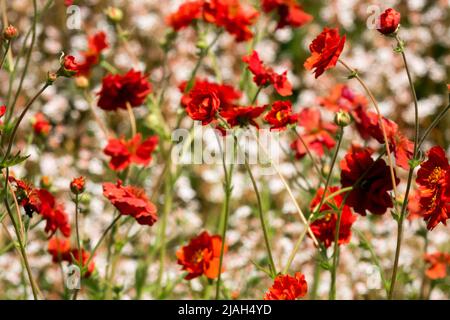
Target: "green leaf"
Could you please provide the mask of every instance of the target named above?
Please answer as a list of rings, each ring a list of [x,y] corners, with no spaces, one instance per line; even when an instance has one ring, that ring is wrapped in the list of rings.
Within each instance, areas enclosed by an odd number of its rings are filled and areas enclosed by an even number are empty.
[[[16,155],[9,157],[1,162],[0,165],[0,169],[2,169],[12,167],[23,162],[27,159],[28,159],[30,155],[25,156],[21,156],[19,151]]]

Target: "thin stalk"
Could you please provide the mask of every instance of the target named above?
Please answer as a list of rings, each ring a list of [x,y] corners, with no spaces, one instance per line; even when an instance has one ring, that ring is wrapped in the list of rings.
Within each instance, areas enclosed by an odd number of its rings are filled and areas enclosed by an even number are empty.
[[[136,121],[135,117],[131,104],[128,102],[127,101],[126,105],[130,121],[131,130],[132,136],[133,138],[137,133]]]
[[[309,158],[310,158],[311,162],[317,173],[319,178],[319,180],[323,181],[322,171],[318,166],[309,148],[304,140],[301,136],[297,131],[295,127],[292,128],[294,129],[292,129],[304,147],[306,151]]]
[[[75,196],[75,221],[76,233],[76,237],[78,252],[78,257],[79,259],[78,263],[80,268],[80,271],[83,267],[82,261],[81,246],[81,241],[79,229],[79,196],[77,193]],[[76,300],[79,290],[75,290],[73,297],[73,300]]]
[[[5,51],[2,58],[1,59],[0,66],[0,70],[2,69],[7,56],[10,48],[10,40],[8,40],[6,46]]]
[[[432,122],[428,128],[426,129],[419,142],[418,149],[420,149],[420,148],[430,133],[438,124],[450,109],[450,104],[449,104],[443,109],[442,109]]]

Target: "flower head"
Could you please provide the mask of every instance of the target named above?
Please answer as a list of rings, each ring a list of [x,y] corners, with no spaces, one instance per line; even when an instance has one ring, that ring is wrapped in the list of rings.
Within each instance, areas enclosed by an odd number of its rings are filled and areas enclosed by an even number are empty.
[[[309,47],[311,55],[305,62],[304,65],[307,70],[312,70],[315,74],[315,78],[317,78],[327,70],[335,66],[344,47],[346,36],[341,37],[337,28],[333,29],[325,28],[312,42]]]
[[[292,103],[289,101],[276,101],[272,104],[271,108],[264,118],[266,122],[267,122],[271,125],[270,130],[285,130],[287,125],[293,124],[297,122],[298,116],[297,114],[293,114],[292,109]]]
[[[177,11],[169,15],[166,19],[166,23],[172,27],[173,29],[177,31],[190,25],[193,21],[202,18],[202,11],[204,4],[204,0],[198,0],[196,1],[187,1],[180,5]]]
[[[297,298],[301,298],[305,296],[307,292],[308,288],[304,275],[299,272],[296,272],[294,277],[289,275],[285,275],[281,274],[276,277],[273,284],[265,294],[264,296],[264,300],[296,300]]]
[[[148,96],[152,91],[152,87],[146,76],[139,72],[132,69],[123,75],[117,74],[113,75],[111,73],[103,78],[101,91],[97,94],[99,95],[98,106],[107,111],[115,111],[118,109],[127,109],[127,103],[132,107],[137,107],[143,104]]]
[[[36,113],[32,119],[32,127],[35,134],[45,136],[49,133],[51,129],[51,125],[44,114],[39,112],[37,113]]]
[[[303,11],[302,7],[298,4],[296,0],[262,0],[262,8],[264,12],[269,13],[276,10],[278,14],[278,21],[277,28],[283,28],[287,26],[294,27],[300,27],[312,21],[313,17],[305,12]]]
[[[447,269],[450,264],[450,254],[441,252],[434,252],[436,253],[426,254],[424,258],[425,262],[429,265],[425,272],[426,276],[430,279],[434,280],[446,278],[447,274]]]
[[[354,209],[358,213],[364,216],[366,215],[366,211],[370,211],[371,213],[380,215],[385,213],[387,209],[393,207],[393,203],[388,191],[393,190],[389,168],[383,159],[373,160],[371,156],[371,152],[367,149],[350,151],[341,162],[341,181],[342,187],[354,186],[347,198],[346,203]],[[400,182],[396,176],[396,185]]]
[[[82,176],[75,178],[71,181],[70,186],[71,191],[76,195],[83,193],[85,189],[85,178]]]
[[[17,37],[19,33],[17,29],[17,28],[13,27],[15,26],[10,25],[3,30],[3,35],[4,39],[8,40],[9,41]]]
[[[391,8],[389,8],[386,10],[380,15],[379,20],[379,25],[377,29],[380,33],[387,35],[388,35],[392,34],[396,32],[399,26],[401,17],[400,13],[395,10]]]
[[[120,180],[116,184],[110,183],[103,183],[103,194],[118,210],[123,215],[129,215],[136,219],[139,224],[151,226],[158,220],[156,206],[148,199],[143,189],[133,186],[123,186]]]
[[[106,39],[106,32],[100,31],[91,36],[88,37],[88,46],[86,51],[81,52],[83,59],[78,65],[78,71],[77,76],[84,76],[88,77],[94,65],[98,64],[102,53],[109,46]]]
[[[221,111],[221,116],[226,119],[230,127],[238,126],[243,127],[250,125],[252,125],[259,129],[259,124],[255,121],[265,110],[265,106],[234,106],[229,108],[222,112]]]
[[[81,252],[76,248],[71,248],[70,243],[68,240],[55,237],[50,239],[48,245],[48,251],[52,256],[52,260],[55,264],[64,261],[65,261],[71,264],[79,264],[80,260],[84,269],[90,258],[90,253],[85,250],[86,249],[81,248]],[[83,276],[87,278],[94,272],[95,268],[95,263],[91,260],[87,269]]]
[[[178,264],[182,266],[182,270],[189,272],[185,279],[189,280],[204,275],[210,279],[214,279],[218,277],[219,273],[220,256],[222,244],[222,238],[218,235],[211,236],[207,231],[203,231],[200,235],[191,239],[188,245],[184,246],[177,251]],[[225,252],[227,248],[225,244]]]

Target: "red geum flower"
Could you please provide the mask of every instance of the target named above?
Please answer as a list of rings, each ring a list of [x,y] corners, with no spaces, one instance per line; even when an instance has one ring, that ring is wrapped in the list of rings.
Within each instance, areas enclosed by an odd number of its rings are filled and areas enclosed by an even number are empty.
[[[266,67],[260,59],[258,53],[254,50],[250,55],[243,57],[243,61],[248,64],[248,68],[252,73],[254,75],[253,79],[255,83],[259,86],[266,86],[272,84],[278,93],[282,96],[287,96],[292,95],[292,86],[287,77],[287,71],[281,74],[277,74],[272,68]]]
[[[333,29],[325,28],[312,42],[309,47],[311,55],[305,62],[304,65],[307,70],[312,70],[315,74],[315,78],[317,78],[327,70],[335,66],[344,47],[346,36],[340,37],[338,28]]]
[[[235,106],[225,110],[225,111],[221,112],[221,116],[227,120],[228,124],[232,127],[238,126],[243,127],[250,125],[252,125],[259,129],[259,126],[255,120],[257,118],[265,111],[265,106]]]
[[[71,191],[76,195],[83,193],[85,189],[85,178],[82,176],[75,178],[71,181],[70,186]]]
[[[417,190],[415,190],[410,192],[408,199],[408,206],[407,204],[408,214],[407,219],[410,221],[420,218],[423,218],[425,211],[421,206],[420,203],[420,192]]]
[[[172,27],[173,29],[177,31],[190,25],[193,21],[202,18],[202,12],[204,4],[204,0],[198,0],[196,1],[188,1],[184,3],[179,7],[177,11],[169,15],[166,19],[166,23]]]
[[[388,191],[393,189],[389,168],[383,159],[373,160],[369,150],[365,149],[361,151],[349,152],[341,162],[341,181],[342,187],[354,186],[347,198],[346,204],[353,208],[354,211],[364,216],[366,215],[366,210],[374,214],[380,215],[385,213],[387,209],[393,207],[393,203]],[[396,185],[400,182],[396,176]]]
[[[289,275],[285,275],[281,274],[276,277],[273,284],[265,294],[264,296],[264,300],[295,300],[298,298],[304,297],[306,295],[308,288],[304,275],[299,272],[297,272],[294,277]]]
[[[133,186],[123,186],[122,181],[118,180],[117,184],[109,183],[103,183],[103,194],[118,210],[123,215],[129,215],[135,218],[139,224],[151,226],[157,221],[157,208],[147,197],[143,189]]]
[[[189,272],[184,279],[189,280],[204,275],[210,279],[214,279],[218,277],[219,273],[220,256],[222,244],[222,238],[218,235],[211,236],[207,231],[203,231],[202,233],[190,240],[189,244],[179,249],[176,253],[178,264],[182,266],[182,270]],[[227,251],[227,246],[225,245],[224,253]],[[223,267],[221,271],[223,273]]]
[[[81,52],[82,57],[83,55],[84,60],[78,64],[78,71],[77,76],[89,76],[93,66],[99,63],[101,53],[107,48],[108,48],[108,44],[106,38],[106,32],[100,31],[91,36],[88,37],[88,47],[86,51]]]
[[[379,25],[377,28],[378,31],[383,34],[388,35],[392,34],[396,32],[399,26],[401,16],[398,12],[391,8],[389,8],[386,10],[380,15],[379,20]]]
[[[36,135],[40,135],[47,136],[51,129],[51,125],[44,114],[39,112],[37,113],[36,113],[32,119],[32,126],[33,130]]]
[[[78,64],[75,60],[74,56],[68,55],[70,56],[63,56],[61,60],[61,66],[57,73],[57,76],[67,77],[70,78],[76,75],[78,72],[79,65]]]
[[[133,69],[130,69],[125,75],[115,74],[116,75],[109,74],[103,78],[101,91],[97,94],[99,95],[98,106],[107,111],[115,111],[118,109],[127,109],[127,103],[132,107],[137,107],[143,104],[148,96],[152,91],[152,87],[146,76],[140,72]]]
[[[332,207],[341,209],[343,198],[342,193],[323,204],[318,212],[323,214],[325,216],[316,220],[311,224],[311,229],[314,234],[323,244],[327,249],[334,242],[337,219],[337,214]],[[341,222],[340,222],[338,243],[339,245],[349,243],[352,235],[351,230],[352,225],[356,220],[356,216],[352,214],[350,207],[346,205],[343,206],[341,216]],[[315,208],[319,205],[324,192],[324,188],[320,188],[311,203],[310,207],[312,212],[314,212]],[[325,195],[328,196],[340,189],[337,187],[330,187]]]
[[[437,252],[429,254],[425,254],[424,260],[430,266],[426,269],[425,273],[428,278],[432,280],[442,279],[447,276],[447,268],[450,264],[450,254],[441,252]]]
[[[307,151],[303,142],[305,143],[308,148],[319,156],[324,156],[324,148],[330,150],[335,146],[336,142],[332,135],[337,131],[337,126],[332,123],[325,122],[321,119],[320,110],[309,108],[305,108],[298,114],[298,124],[304,128],[304,133],[301,134],[301,139],[297,138],[291,145],[291,149],[295,151],[297,159],[300,159],[306,155]]]
[[[130,140],[110,138],[103,152],[110,157],[111,155],[111,159],[109,163],[109,167],[114,170],[119,171],[126,169],[131,163],[133,163],[145,166],[151,162],[152,158],[152,154],[158,145],[159,139],[157,136],[151,136],[143,141],[140,133],[138,133]]]
[[[450,185],[450,166],[444,149],[439,146],[434,146],[427,152],[428,160],[421,163],[420,168],[417,173],[416,183],[419,185],[420,197],[420,202],[422,209],[426,211],[423,216],[425,221],[427,221],[427,229],[432,230],[441,222],[446,226],[446,220],[449,219],[450,203],[449,191]]]
[[[313,17],[305,12],[303,11],[302,7],[298,4],[296,0],[262,0],[262,7],[264,12],[269,13],[275,10],[277,11],[279,18],[277,28],[283,28],[286,26],[296,27],[300,27],[312,21]]]
[[[287,125],[296,123],[298,118],[298,114],[292,114],[292,103],[289,101],[275,101],[272,106],[269,112],[265,115],[264,120],[271,125],[270,130],[285,130]]]
[[[58,229],[64,236],[69,237],[71,233],[71,230],[69,222],[67,212],[66,214],[63,204],[57,203],[55,197],[48,191],[44,189],[36,189],[36,193],[37,197],[30,199],[32,204],[36,209],[37,212],[46,220],[46,224],[45,231],[51,234],[51,236],[56,233]]]
[[[331,111],[336,112],[340,110],[350,112],[359,106],[367,106],[367,101],[365,97],[357,94],[350,89],[347,85],[341,84],[336,84],[331,90],[329,95],[325,97],[319,97],[317,100],[320,105]]]

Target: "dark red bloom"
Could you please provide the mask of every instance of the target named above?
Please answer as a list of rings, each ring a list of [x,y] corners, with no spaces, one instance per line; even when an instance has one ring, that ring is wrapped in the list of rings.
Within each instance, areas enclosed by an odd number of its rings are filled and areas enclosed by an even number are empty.
[[[143,189],[133,186],[123,186],[120,180],[116,184],[110,183],[103,183],[103,194],[118,210],[123,215],[129,215],[135,218],[139,224],[151,226],[157,221],[157,208],[147,197]]]
[[[341,193],[332,199],[323,204],[321,208],[318,212],[325,216],[316,220],[311,225],[311,229],[314,234],[323,244],[327,249],[333,242],[334,244],[336,225],[338,216],[334,208],[340,209],[342,205],[343,197]],[[352,235],[351,230],[352,225],[356,220],[356,216],[352,214],[350,207],[345,204],[342,210],[338,241],[339,245],[349,243]],[[324,188],[320,188],[317,193],[310,206],[312,212],[314,212],[315,208],[319,205],[324,192]],[[339,190],[339,188],[337,187],[329,187],[326,197]]]
[[[189,244],[179,249],[176,254],[178,260],[178,264],[182,266],[182,270],[189,272],[185,279],[188,280],[204,275],[210,279],[214,279],[218,277],[219,273],[220,256],[222,244],[222,238],[218,235],[211,236],[207,231],[203,231],[202,233],[190,240]],[[228,249],[225,244],[224,253]],[[223,273],[223,267],[221,271]]]
[[[252,125],[259,129],[259,126],[255,120],[257,118],[266,110],[264,106],[257,107],[259,106],[249,106],[243,107],[239,106],[235,106],[225,110],[225,111],[221,112],[221,116],[227,120],[228,124],[232,127],[238,126],[243,127],[250,125]]]
[[[108,142],[104,150],[105,154],[112,157],[109,163],[109,167],[114,170],[119,171],[126,169],[131,163],[133,163],[145,166],[151,162],[152,158],[152,154],[158,145],[159,139],[157,136],[152,136],[143,141],[140,133],[138,133],[130,140],[111,138]]]
[[[127,109],[127,103],[132,107],[137,107],[143,104],[148,96],[152,91],[152,87],[146,76],[139,72],[132,69],[124,75],[114,74],[116,75],[109,74],[103,78],[101,91],[98,94],[100,97],[98,101],[98,106],[103,109],[109,111],[115,111],[118,109]]]
[[[108,48],[108,44],[106,38],[106,32],[100,31],[89,37],[88,38],[88,47],[86,51],[80,52],[84,59],[78,65],[78,71],[77,76],[89,76],[90,73],[93,66],[99,63],[100,57],[102,52],[107,48]]]
[[[255,50],[248,56],[243,57],[243,61],[248,64],[248,68],[254,76],[253,81],[259,86],[266,86],[272,84],[278,93],[282,96],[287,96],[292,95],[292,86],[287,77],[287,71],[281,74],[275,73],[273,69],[269,67],[266,67],[260,59],[258,54]]]
[[[426,269],[425,273],[428,278],[432,280],[443,279],[447,276],[447,269],[450,264],[450,254],[441,252],[436,252],[431,254],[426,254],[424,258],[425,262],[430,266]]]
[[[364,216],[366,215],[366,210],[374,214],[384,214],[388,208],[393,207],[393,203],[388,191],[393,190],[389,168],[383,159],[373,160],[370,151],[365,149],[363,151],[349,152],[341,162],[341,181],[342,187],[354,186],[348,197],[346,203],[354,209],[354,211]],[[396,185],[401,181],[396,176]]]
[[[202,12],[204,4],[204,0],[198,0],[196,1],[187,1],[180,6],[177,11],[169,15],[166,19],[167,24],[171,26],[175,30],[177,31],[190,25],[193,21],[202,18]]]
[[[450,166],[444,149],[439,146],[434,146],[427,152],[428,160],[421,163],[420,168],[417,173],[417,177],[416,182],[419,186],[420,196],[420,203],[423,210],[425,210],[424,216],[424,220],[427,221],[427,227],[430,231],[435,228],[440,221],[445,225],[448,218],[449,220],[450,202],[449,192],[450,186]]]
[[[51,129],[51,125],[43,113],[37,112],[34,116],[32,120],[32,126],[33,130],[36,135],[42,135],[46,136],[50,131]]]
[[[301,135],[303,142],[298,138],[291,144],[291,148],[295,151],[297,159],[300,159],[306,155],[307,151],[303,143],[304,142],[308,148],[319,156],[323,156],[325,148],[329,150],[335,146],[336,142],[332,135],[337,131],[337,126],[332,123],[323,122],[319,110],[310,108],[305,108],[299,113],[298,120],[299,125],[303,127],[305,131]]]
[[[276,277],[273,284],[265,294],[264,296],[264,300],[296,300],[297,298],[301,298],[305,296],[307,292],[308,288],[304,275],[299,272],[296,272],[294,277],[289,275],[285,275],[281,274]]]
[[[391,8],[389,8],[386,10],[380,15],[379,20],[379,25],[377,29],[380,33],[387,35],[391,34],[397,31],[398,27],[399,27],[401,15],[398,12]]]
[[[344,47],[346,36],[340,37],[338,28],[333,29],[325,28],[312,42],[309,47],[311,55],[305,62],[304,65],[307,70],[312,70],[315,74],[315,78],[317,78],[327,70],[335,66]]]
[[[292,114],[292,103],[289,101],[275,101],[272,105],[270,110],[263,119],[271,125],[270,130],[285,130],[287,125],[296,123],[298,118],[298,114]]]
[[[75,195],[83,193],[85,189],[85,178],[82,176],[75,178],[71,181],[70,186],[72,193],[77,194]]]
[[[77,248],[71,248],[70,243],[68,240],[55,237],[50,240],[48,246],[48,252],[52,255],[52,259],[54,263],[65,261],[71,264],[79,265],[81,259],[82,266],[85,267],[88,262],[91,254],[84,249],[81,249],[81,257]],[[86,271],[83,276],[87,278],[94,272],[95,268],[95,263],[91,260]]]
[[[283,28],[286,26],[296,27],[300,27],[312,21],[313,17],[305,12],[303,10],[296,0],[262,0],[262,7],[265,13],[269,13],[275,10],[277,11],[279,18],[277,28]]]

